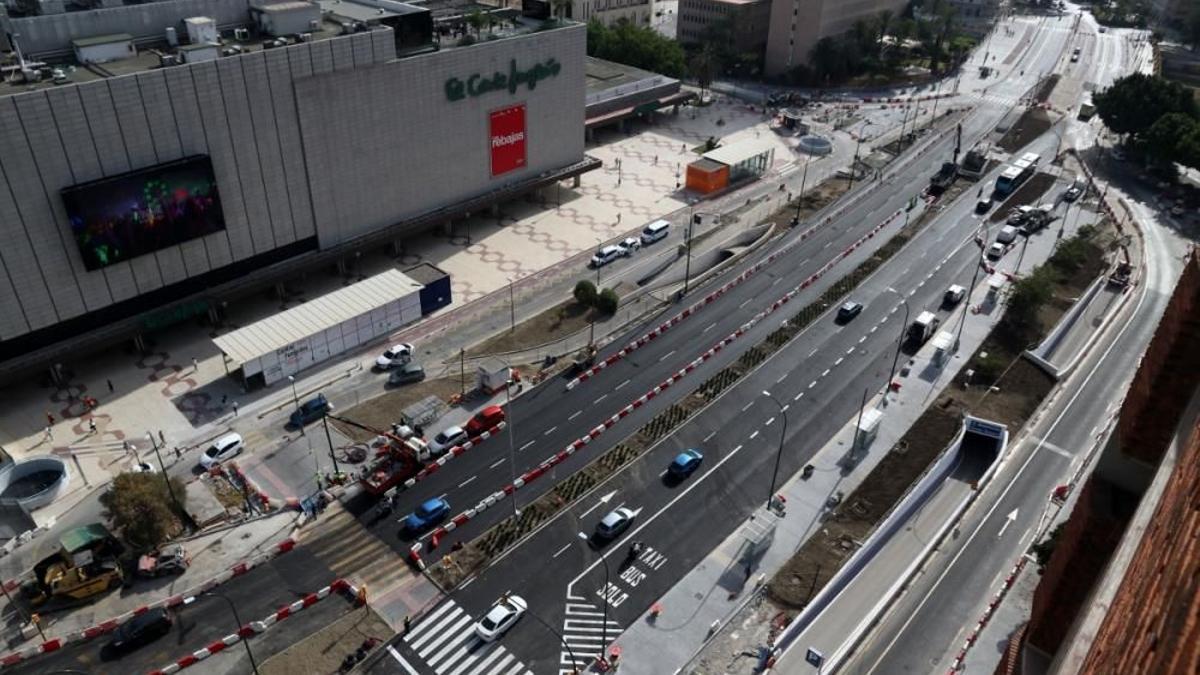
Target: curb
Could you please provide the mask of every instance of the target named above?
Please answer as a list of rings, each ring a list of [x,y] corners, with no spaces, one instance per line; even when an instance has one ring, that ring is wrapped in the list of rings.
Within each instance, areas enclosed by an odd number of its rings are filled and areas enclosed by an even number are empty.
[[[151,671],[151,675],[170,675],[193,665],[242,641],[264,632],[275,624],[331,595],[335,592],[347,592],[353,597],[357,597],[358,589],[345,580],[338,578],[325,587],[275,611],[261,620],[251,622],[240,627],[237,632],[229,635],[187,655],[178,659],[173,664]],[[193,602],[195,595],[182,600],[186,603]]]
[[[443,537],[463,525],[564,461],[626,417],[690,373],[697,367],[743,335],[815,282],[887,226],[898,221],[906,211],[899,209],[858,239],[798,285],[777,299],[765,309],[658,385],[624,407],[587,433],[515,480],[482,500],[475,506],[453,517],[450,522],[435,529],[429,534],[429,549],[436,548]],[[426,568],[421,555],[424,545],[420,540],[411,547],[408,558],[420,571]],[[749,276],[750,270],[746,270],[736,281]]]
[[[242,575],[284,553],[291,551],[296,546],[296,541],[292,536],[274,545],[271,550],[235,564],[223,572],[190,588],[184,593],[173,595],[161,600],[141,606],[95,625],[69,632],[63,636],[52,638],[40,643],[28,646],[0,657],[0,670],[29,660],[39,655],[61,650],[65,645],[86,641],[111,632],[127,621],[152,609],[175,607],[234,578]]]

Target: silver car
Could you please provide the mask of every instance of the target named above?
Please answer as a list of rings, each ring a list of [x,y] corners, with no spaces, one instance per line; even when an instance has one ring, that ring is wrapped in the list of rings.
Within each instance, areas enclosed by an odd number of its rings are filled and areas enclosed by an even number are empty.
[[[515,595],[506,594],[495,603],[487,614],[475,624],[474,628],[477,635],[482,642],[492,642],[501,636],[517,622],[527,609],[527,602],[522,598]]]

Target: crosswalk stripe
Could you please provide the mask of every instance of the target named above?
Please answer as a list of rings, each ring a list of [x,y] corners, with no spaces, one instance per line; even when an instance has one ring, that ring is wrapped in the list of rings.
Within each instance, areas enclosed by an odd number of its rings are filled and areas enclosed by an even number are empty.
[[[515,675],[525,669],[524,664],[517,662],[513,668],[508,671],[506,675]]]
[[[452,601],[444,603],[433,611],[429,616],[423,618],[420,624],[419,624],[405,635],[405,640],[410,641],[426,632],[430,626],[434,624],[435,621],[439,621],[441,616],[447,611],[457,606]]]
[[[387,649],[390,654],[404,669],[410,675],[418,675],[418,673],[400,654],[393,646],[389,645],[388,644]]]
[[[405,636],[405,640],[410,642],[414,650],[418,650],[429,640],[437,636],[442,630],[446,626],[453,621],[457,620],[459,616],[463,615],[462,609],[455,604],[452,612],[437,623],[437,625],[427,629],[427,633],[413,640],[409,640],[409,636]],[[431,624],[425,624],[427,627]]]
[[[439,646],[456,635],[463,627],[471,622],[471,617],[465,614],[439,637],[435,639],[417,653],[424,659],[427,659]]]
[[[490,655],[498,651],[502,651],[498,644],[494,643],[485,643],[483,647],[467,654],[468,649],[464,647],[456,657],[466,656],[466,658],[452,671],[447,675],[460,675],[467,669],[471,667],[486,655]],[[451,661],[451,666],[460,659],[456,658]]]
[[[504,657],[496,666],[489,671],[489,673],[499,673],[515,659],[512,654],[505,652]]]
[[[457,657],[450,662],[453,663],[465,653],[470,646],[474,645],[477,639],[472,630],[469,630],[465,632],[457,634],[450,640],[435,654],[428,658],[428,662],[431,667],[437,667],[439,662],[452,654]],[[456,648],[460,651],[455,653]]]
[[[488,657],[484,659],[472,670],[465,675],[481,675],[485,669],[489,667],[493,661],[495,661],[503,655],[507,653],[502,647],[493,651]]]

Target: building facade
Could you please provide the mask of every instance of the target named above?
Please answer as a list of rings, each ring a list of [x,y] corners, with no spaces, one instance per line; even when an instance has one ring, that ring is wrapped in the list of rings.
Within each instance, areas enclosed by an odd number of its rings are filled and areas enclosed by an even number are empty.
[[[385,26],[328,39],[225,55],[214,61],[145,69],[61,86],[0,87],[0,362],[56,359],[87,336],[96,346],[211,310],[222,301],[364,246],[385,244],[594,167],[583,152],[585,26],[566,23],[560,27],[397,59],[393,29]]]
[[[1150,16],[1152,24],[1175,29],[1181,29],[1188,16],[1188,12],[1196,5],[1189,0],[1151,0],[1150,7]]]
[[[907,4],[907,0],[774,0],[771,6],[770,23],[766,47],[765,74],[769,77],[782,76],[798,66],[807,64],[812,47],[823,37],[839,35],[850,30],[856,21],[874,17],[884,10],[889,10],[898,15]]]
[[[605,25],[611,26],[621,21],[625,21],[638,26],[650,26],[653,15],[653,0],[572,0],[568,11],[567,18],[585,23],[592,20],[596,20]]]
[[[729,42],[724,46],[738,54],[752,53],[761,54],[766,47],[772,2],[768,0],[680,0],[678,5],[677,40],[685,44],[703,44],[714,36],[722,36]]]

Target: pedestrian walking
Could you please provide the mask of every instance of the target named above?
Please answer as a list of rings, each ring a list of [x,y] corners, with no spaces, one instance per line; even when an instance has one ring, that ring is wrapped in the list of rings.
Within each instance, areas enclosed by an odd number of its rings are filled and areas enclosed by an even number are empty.
[[[114,386],[110,378],[106,380],[107,387],[109,392],[112,393],[114,392]]]
[[[221,407],[223,408],[226,406],[228,397],[226,394],[223,394],[221,400]]]
[[[47,411],[45,414],[48,426],[52,426],[55,422],[55,416],[51,412]]]
[[[44,430],[44,434],[45,440],[49,441],[53,440],[52,431],[51,427],[47,426]]]
[[[158,433],[159,437],[160,443],[165,446],[165,436],[163,431],[160,429]]]
[[[89,418],[88,422],[89,432],[94,435],[97,431],[97,427],[94,419]]]
[[[232,404],[233,411],[234,417],[238,417],[238,410],[239,406],[238,402],[234,401]]]
[[[193,372],[199,371],[198,370],[198,362],[197,358],[193,357],[191,360],[193,368]]]
[[[403,620],[404,632],[406,636],[409,632],[411,627],[411,620],[410,616],[406,615]]]
[[[174,452],[177,460],[180,460],[182,456],[182,449],[178,446],[174,446]]]

